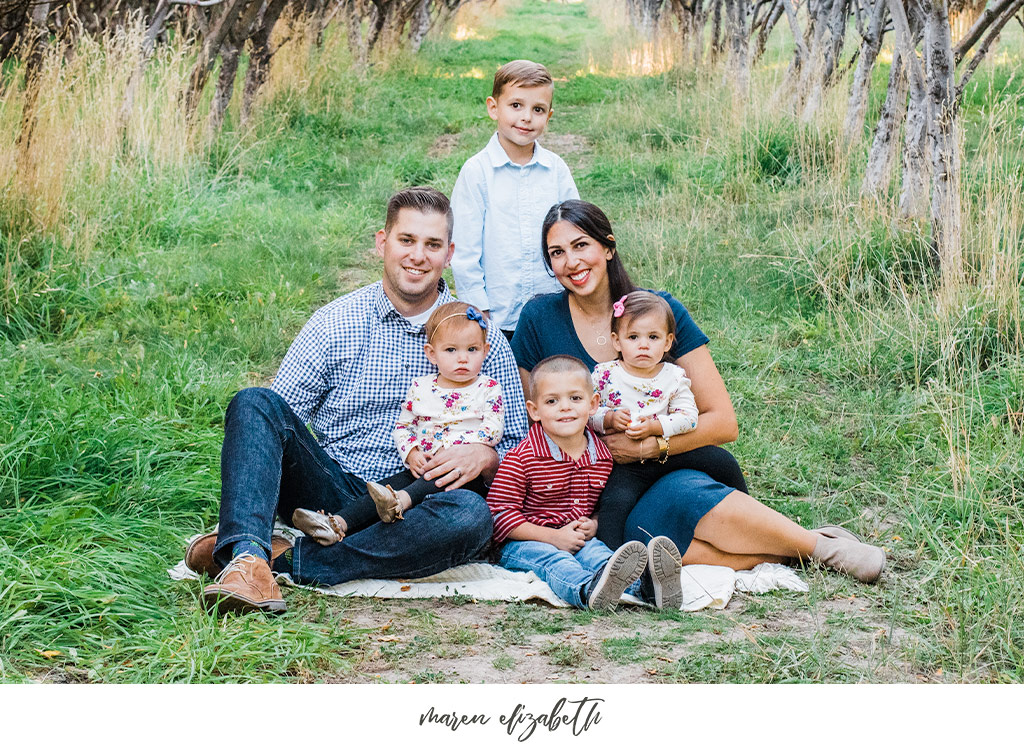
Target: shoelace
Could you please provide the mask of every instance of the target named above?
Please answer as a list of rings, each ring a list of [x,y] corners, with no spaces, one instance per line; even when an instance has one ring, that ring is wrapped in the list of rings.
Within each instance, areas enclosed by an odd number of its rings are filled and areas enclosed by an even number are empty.
[[[241,555],[234,557],[224,569],[216,578],[216,583],[222,583],[226,576],[234,572],[242,570],[243,564],[256,564],[256,556],[250,553],[246,553]]]

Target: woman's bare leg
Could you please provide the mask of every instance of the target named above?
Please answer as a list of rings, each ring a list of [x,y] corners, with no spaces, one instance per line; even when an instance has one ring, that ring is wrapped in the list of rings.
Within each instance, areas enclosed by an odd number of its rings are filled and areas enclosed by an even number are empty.
[[[682,557],[683,565],[699,564],[724,566],[737,570],[748,570],[761,563],[770,562],[778,563],[786,559],[782,556],[766,554],[738,554],[725,552],[702,540],[694,539]]]
[[[766,553],[775,556],[808,558],[814,550],[819,535],[807,530],[778,512],[764,505],[748,495],[734,490],[701,519],[695,529],[694,541],[699,540],[724,553],[745,555]]]

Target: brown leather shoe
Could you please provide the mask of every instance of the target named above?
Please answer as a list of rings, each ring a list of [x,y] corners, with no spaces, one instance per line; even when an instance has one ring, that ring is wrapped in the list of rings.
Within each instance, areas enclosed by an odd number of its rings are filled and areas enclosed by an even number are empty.
[[[210,578],[216,578],[223,568],[214,559],[213,555],[216,544],[217,532],[215,531],[196,538],[188,546],[185,557],[185,565],[192,571]],[[282,536],[274,535],[271,539],[272,552],[271,556],[272,560],[277,558],[286,550],[293,546],[292,542]]]
[[[205,608],[219,613],[261,611],[273,613],[283,613],[287,609],[282,594],[274,578],[267,561],[247,553],[233,558],[216,579],[215,583],[206,587],[203,592],[202,601]]]

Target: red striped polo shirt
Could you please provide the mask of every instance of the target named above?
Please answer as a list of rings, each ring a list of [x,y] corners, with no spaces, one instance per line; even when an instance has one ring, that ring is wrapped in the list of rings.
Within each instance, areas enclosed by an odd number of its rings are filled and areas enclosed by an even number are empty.
[[[563,453],[544,432],[540,423],[535,423],[530,428],[526,438],[503,458],[490,487],[487,502],[494,519],[494,540],[499,543],[505,540],[510,532],[525,522],[556,528],[579,518],[591,515],[612,469],[612,456],[606,445],[587,428],[588,449],[575,461]]]

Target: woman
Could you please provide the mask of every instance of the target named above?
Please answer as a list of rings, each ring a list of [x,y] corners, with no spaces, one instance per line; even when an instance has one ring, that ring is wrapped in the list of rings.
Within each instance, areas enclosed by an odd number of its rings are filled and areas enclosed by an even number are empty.
[[[708,341],[681,304],[665,293],[678,322],[672,357],[688,374],[699,411],[697,429],[668,439],[651,437],[638,442],[621,433],[604,436],[616,462],[626,463],[697,450],[693,470],[676,471],[662,478],[643,495],[627,519],[624,533],[612,533],[629,540],[661,535],[671,537],[683,553],[683,563],[721,565],[742,571],[760,563],[812,559],[867,583],[876,581],[885,565],[883,550],[864,543],[840,526],[809,531],[746,494],[741,475],[730,472],[729,464],[707,447],[734,441],[738,433],[736,416],[727,390],[706,346]],[[618,255],[610,222],[597,206],[573,199],[551,207],[542,227],[544,261],[566,291],[536,297],[524,307],[512,344],[526,391],[529,371],[541,358],[566,353],[581,359],[590,367],[618,356],[610,340],[611,303],[635,288]],[[739,483],[725,484],[730,476],[739,478]]]

